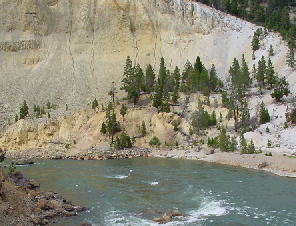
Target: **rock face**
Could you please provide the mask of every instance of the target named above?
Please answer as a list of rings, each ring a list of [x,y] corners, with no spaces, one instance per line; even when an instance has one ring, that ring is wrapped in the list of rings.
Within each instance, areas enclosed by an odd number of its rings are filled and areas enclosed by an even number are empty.
[[[176,65],[183,67],[187,59],[193,61],[197,55],[201,56],[207,67],[214,63],[221,74],[228,71],[228,67],[234,56],[238,57],[245,51],[247,59],[251,59],[250,41],[255,26],[219,12],[202,4],[184,0],[81,0],[0,0],[0,81],[0,104],[6,104],[11,112],[16,111],[25,98],[31,105],[44,103],[48,100],[57,104],[59,108],[64,110],[66,102],[71,110],[86,105],[95,97],[102,101],[114,80],[118,86],[122,78],[122,69],[128,54],[134,61],[143,65],[150,63],[157,67],[160,57],[164,56],[168,67],[172,68]]]

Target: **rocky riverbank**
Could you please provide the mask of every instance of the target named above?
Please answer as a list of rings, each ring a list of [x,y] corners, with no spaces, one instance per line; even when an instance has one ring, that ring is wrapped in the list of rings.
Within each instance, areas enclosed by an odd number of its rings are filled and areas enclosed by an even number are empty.
[[[109,147],[105,146],[104,147],[100,146],[101,147],[93,147],[92,149],[83,151],[79,150],[52,149],[35,149],[23,151],[10,151],[6,152],[6,157],[12,159],[26,160],[31,159],[61,159],[67,160],[65,159],[78,160],[97,160],[120,159],[134,158],[143,157],[147,157],[150,150],[146,148],[136,148],[120,150],[113,149]]]
[[[246,168],[265,171],[276,175],[296,178],[296,156],[288,155],[281,153],[275,153],[271,156],[267,156],[263,153],[259,154],[247,155],[242,155],[238,152],[222,152],[212,149],[206,149],[200,150],[196,148],[195,148],[185,150],[183,149],[174,149],[170,150],[166,149],[162,149],[154,150],[149,153],[149,157],[168,158],[186,159],[195,160],[199,160],[207,162],[215,163],[233,166]]]
[[[77,215],[78,213],[87,210],[83,207],[77,206],[66,200],[58,193],[50,192],[42,192],[38,191],[39,184],[36,182],[27,178],[21,172],[16,172],[8,176],[5,173],[2,167],[0,165],[0,225],[19,225],[24,226],[39,225],[43,225],[54,222],[55,219],[59,217],[68,217]]]

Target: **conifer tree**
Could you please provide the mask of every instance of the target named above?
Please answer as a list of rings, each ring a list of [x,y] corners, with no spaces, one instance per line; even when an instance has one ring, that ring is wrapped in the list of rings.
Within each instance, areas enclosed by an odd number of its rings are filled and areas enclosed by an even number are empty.
[[[295,67],[295,52],[294,48],[290,45],[289,44],[289,48],[287,56],[287,60],[286,60],[289,67],[291,67],[293,70]]]
[[[267,88],[272,89],[277,80],[277,76],[276,78],[275,73],[273,65],[271,60],[269,57],[268,64],[266,70],[266,81],[269,86],[269,87]]]
[[[269,52],[269,57],[275,56],[274,55],[274,50],[272,45],[270,45]]]
[[[266,62],[264,57],[263,55],[260,61],[259,59],[257,73],[256,78],[259,84],[260,89],[261,93],[264,87],[265,87],[266,71]]]
[[[245,58],[244,53],[242,56],[242,69],[241,67],[242,75],[242,81],[243,79],[242,83],[247,87],[250,87],[251,83],[250,74],[248,66],[246,61]]]
[[[252,139],[250,143],[248,146],[248,154],[252,154],[256,153],[256,149],[253,141]]]
[[[174,82],[173,94],[172,99],[174,103],[177,103],[179,98],[180,81],[180,71],[178,67],[176,67],[173,74]]]
[[[151,93],[149,92],[153,91],[155,83],[155,74],[153,68],[151,64],[148,64],[146,68],[146,72],[145,75],[146,73],[145,79],[146,77],[146,88],[148,93]]]
[[[241,154],[247,154],[248,152],[248,147],[247,142],[243,134],[241,134],[240,139],[240,144]]]
[[[222,126],[220,130],[219,141],[219,147],[222,152],[228,152],[229,150],[229,137],[227,136],[225,127]]]
[[[271,95],[272,97],[276,99],[277,102],[280,102],[284,96],[288,96],[290,93],[289,87],[289,83],[287,82],[285,77],[278,79],[276,83],[272,94]]]
[[[123,120],[123,122],[125,118],[124,118],[127,113],[127,108],[125,104],[122,104],[121,106],[120,113],[122,116]]]
[[[96,98],[95,98],[93,102],[92,103],[92,109],[96,109],[98,106],[98,102]]]
[[[270,116],[268,110],[268,108],[267,110],[263,101],[260,105],[259,118],[261,119],[259,119],[261,124],[266,124],[264,123],[270,122]]]
[[[20,108],[20,119],[24,119],[29,113],[29,108],[26,102],[27,101],[24,101],[22,106]]]
[[[102,134],[106,134],[107,132],[105,121],[104,123],[103,121],[100,131]]]
[[[143,121],[142,120],[141,129],[141,136],[144,137],[147,135],[147,131],[145,122]]]
[[[223,82],[220,80],[219,79],[217,75],[216,68],[215,70],[215,66],[213,63],[210,71],[209,81],[209,85],[210,91],[217,91],[219,89],[223,88]]]
[[[164,93],[162,97],[161,104],[158,109],[160,113],[161,112],[164,112],[169,113],[170,111],[169,95],[167,91],[164,91]]]
[[[260,36],[261,34],[260,29],[257,29],[254,33],[253,39],[252,42],[252,49],[254,52],[258,50],[259,50],[260,46]]]
[[[111,144],[115,143],[114,142],[114,137],[115,133],[119,131],[120,130],[120,126],[116,119],[116,115],[115,113],[113,104],[110,102],[106,110],[106,131],[109,136],[111,140]]]

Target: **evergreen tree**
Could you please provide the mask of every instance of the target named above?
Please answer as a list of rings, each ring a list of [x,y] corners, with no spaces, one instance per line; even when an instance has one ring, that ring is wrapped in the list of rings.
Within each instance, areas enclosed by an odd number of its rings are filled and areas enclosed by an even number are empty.
[[[257,73],[256,78],[259,84],[259,86],[261,91],[261,93],[264,87],[265,87],[266,71],[266,62],[264,57],[263,55],[260,61],[259,59]]]
[[[132,62],[129,56],[128,56],[126,60],[126,64],[124,70],[124,77],[122,80],[123,85],[122,85],[121,89],[126,91],[128,95],[128,98],[133,100],[133,103],[136,104],[139,98],[142,84],[143,84],[143,72],[139,65],[138,65],[135,67],[132,66]]]
[[[219,89],[223,88],[223,82],[220,80],[219,79],[217,75],[216,68],[215,70],[215,66],[213,63],[210,71],[209,81],[209,85],[210,91],[217,91]]]
[[[275,56],[274,55],[274,50],[272,45],[270,45],[269,52],[269,57]]]
[[[213,111],[210,117],[209,126],[213,126],[217,125],[217,122],[216,113],[217,112]]]
[[[199,56],[197,56],[196,61],[194,65],[194,69],[198,72],[201,73],[203,71],[204,67]]]
[[[260,40],[261,30],[259,29],[257,29],[254,33],[252,41],[252,49],[254,52],[258,50],[259,50],[260,46]]]
[[[241,134],[240,139],[240,144],[241,154],[247,154],[248,152],[248,147],[247,142],[243,134]]]
[[[103,121],[100,132],[103,134],[106,134],[107,132],[105,121],[104,123]]]
[[[96,109],[98,106],[98,102],[96,98],[95,98],[93,102],[92,103],[92,109]]]
[[[116,119],[116,115],[115,113],[113,104],[110,102],[106,110],[106,131],[109,136],[111,139],[111,144],[115,143],[114,142],[114,136],[116,132],[120,131],[120,126]]]
[[[192,129],[193,133],[198,134],[200,134],[201,130],[204,130],[208,128],[210,124],[211,118],[208,112],[204,110],[203,106],[200,100],[199,100],[198,104],[198,108],[197,111],[193,112],[191,117],[191,121]]]
[[[124,122],[124,118],[127,113],[127,108],[125,104],[123,104],[121,106],[120,113],[122,116]]]
[[[141,136],[144,137],[147,135],[147,131],[145,122],[143,121],[142,120],[141,129]]]
[[[117,137],[116,136],[115,147],[118,149],[131,148],[133,145],[132,141],[130,137],[127,133],[128,132],[124,131]]]
[[[237,149],[237,142],[235,138],[236,137],[232,137],[230,141],[230,150],[231,152],[235,152]]]
[[[273,65],[271,60],[269,57],[268,64],[266,70],[266,81],[269,86],[269,89],[272,89],[277,80],[277,76],[276,78],[275,73]]]
[[[260,109],[259,114],[260,119],[258,120],[260,120],[260,124],[264,124],[268,122],[270,122],[270,116],[268,110],[265,106],[264,102],[263,101],[260,105]]]
[[[256,149],[253,141],[252,139],[250,143],[248,146],[248,154],[252,154],[256,153]]]
[[[222,152],[228,152],[229,150],[229,138],[226,133],[226,129],[222,126],[220,130],[219,141],[219,147]]]
[[[19,119],[17,113],[15,116],[15,121],[16,123]]]
[[[145,72],[146,76],[145,75],[146,79],[146,88],[148,93],[152,92],[154,87],[155,81],[155,74],[153,68],[151,64],[148,64],[146,68],[146,74]]]
[[[292,68],[293,70],[295,67],[295,52],[293,47],[291,46],[289,46],[289,48],[287,56],[287,62],[288,66]]]
[[[29,113],[29,108],[26,102],[27,101],[24,101],[22,106],[20,108],[20,119],[24,119]]]
[[[174,81],[174,85],[172,99],[174,103],[178,103],[177,102],[179,98],[180,81],[181,76],[180,75],[180,71],[178,67],[176,67],[173,74]]]
[[[243,79],[242,83],[246,86],[244,87],[250,87],[251,83],[250,74],[248,66],[246,61],[245,58],[244,53],[242,56],[242,69],[241,67],[242,75],[242,81]]]
[[[284,96],[288,96],[290,93],[289,87],[289,83],[287,82],[285,77],[283,78],[278,79],[278,80],[275,85],[273,92],[271,95],[272,97],[276,99],[276,101],[280,102]]]
[[[169,113],[170,111],[169,95],[167,91],[165,91],[162,98],[161,104],[158,109],[159,111],[160,112],[164,112]]]

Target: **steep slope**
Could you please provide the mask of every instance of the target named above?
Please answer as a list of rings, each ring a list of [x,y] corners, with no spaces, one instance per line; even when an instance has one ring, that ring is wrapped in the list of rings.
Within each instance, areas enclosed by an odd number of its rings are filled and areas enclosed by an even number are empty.
[[[94,98],[104,99],[112,81],[118,85],[122,77],[122,69],[127,55],[131,56],[133,60],[143,65],[150,63],[157,65],[161,56],[165,57],[168,67],[183,66],[187,59],[193,61],[198,54],[209,67],[213,62],[222,77],[226,75],[233,57],[240,57],[243,52],[252,65],[250,41],[256,26],[218,11],[199,3],[195,3],[185,0],[99,0],[0,0],[0,100],[1,120],[3,125],[4,112],[10,112],[10,120],[21,103],[25,98],[31,105],[43,103],[48,100],[59,105],[59,109],[64,110],[67,103],[72,111],[79,107],[84,106]],[[270,40],[275,43],[276,56],[274,57],[276,68],[286,72],[285,65],[286,47],[278,36],[271,34]],[[263,46],[263,53],[267,54],[268,46]]]

